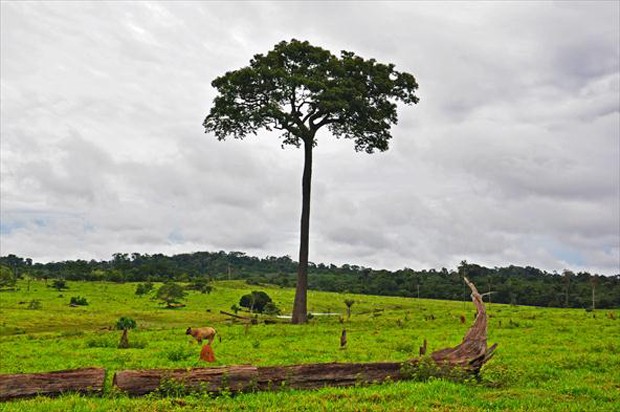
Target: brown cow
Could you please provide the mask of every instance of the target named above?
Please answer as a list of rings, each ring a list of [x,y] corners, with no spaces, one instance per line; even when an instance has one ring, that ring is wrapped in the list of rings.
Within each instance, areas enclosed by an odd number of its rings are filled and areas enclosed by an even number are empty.
[[[210,327],[194,328],[188,327],[186,331],[186,335],[190,335],[196,339],[201,344],[204,339],[208,340],[208,344],[211,345],[217,333],[217,332],[214,328]],[[219,341],[221,342],[221,336],[218,334]]]

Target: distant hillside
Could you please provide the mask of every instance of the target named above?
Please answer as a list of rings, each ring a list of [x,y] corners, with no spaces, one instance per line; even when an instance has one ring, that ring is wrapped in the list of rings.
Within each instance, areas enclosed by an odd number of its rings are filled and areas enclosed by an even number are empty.
[[[469,292],[460,277],[467,276],[477,285],[482,293],[488,293],[484,299],[499,303],[555,307],[592,308],[593,298],[595,308],[620,308],[620,275],[608,277],[584,272],[575,273],[565,269],[562,274],[549,273],[533,267],[512,266],[497,268],[489,268],[463,261],[456,270],[417,270],[406,268],[395,271],[381,270],[346,264],[341,266],[311,263],[309,269],[309,289],[340,292],[455,300],[469,300]],[[61,278],[68,280],[101,280],[117,282],[158,281],[190,281],[197,278],[224,279],[244,279],[250,284],[268,283],[288,287],[295,286],[297,265],[289,256],[260,258],[246,255],[242,252],[200,252],[167,256],[160,254],[114,254],[110,261],[81,260],[45,263],[36,263],[30,259],[9,255],[0,258],[3,274],[1,279],[19,278],[29,276],[42,279]]]

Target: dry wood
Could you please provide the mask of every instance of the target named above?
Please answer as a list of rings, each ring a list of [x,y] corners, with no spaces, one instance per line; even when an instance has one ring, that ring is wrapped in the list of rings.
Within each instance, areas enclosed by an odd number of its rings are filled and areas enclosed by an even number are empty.
[[[246,322],[252,323],[253,324],[257,324],[258,322],[257,318],[251,317],[242,316],[235,314],[230,313],[225,311],[220,310],[220,313],[231,317],[236,319],[240,319]]]
[[[102,391],[105,377],[105,370],[100,368],[87,368],[83,369],[69,370],[43,373],[23,374],[8,374],[0,375],[0,400],[4,401],[19,398],[31,397],[39,395],[54,396],[68,392],[91,393],[99,393]]]
[[[464,278],[465,283],[469,286],[472,292],[472,299],[477,311],[476,319],[472,327],[468,331],[460,344],[452,348],[441,349],[432,353],[431,358],[438,364],[445,364],[462,367],[478,373],[480,369],[492,356],[497,344],[487,348],[487,316],[484,304],[481,296],[473,283],[466,278]]]
[[[350,386],[364,383],[381,382],[388,379],[395,380],[405,379],[401,372],[402,363],[393,362],[391,363],[370,363],[366,364],[340,363],[316,364],[264,367],[242,366],[165,370],[124,371],[116,373],[114,379],[114,385],[128,394],[133,395],[144,395],[165,386],[166,380],[181,384],[188,390],[198,390],[216,393],[226,389],[232,392],[264,390],[274,390],[279,388],[310,389],[321,388],[327,386]]]

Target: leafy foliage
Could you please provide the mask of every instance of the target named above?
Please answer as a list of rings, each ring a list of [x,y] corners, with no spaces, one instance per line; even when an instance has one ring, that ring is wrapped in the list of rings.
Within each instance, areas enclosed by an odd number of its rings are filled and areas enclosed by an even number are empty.
[[[191,290],[198,291],[204,294],[208,294],[212,292],[213,288],[211,284],[210,283],[209,279],[205,278],[199,278],[194,281],[188,285],[186,287],[187,290]]]
[[[10,267],[4,265],[0,265],[0,289],[13,289],[15,286],[17,280],[13,272]]]
[[[186,297],[186,293],[183,287],[175,282],[166,283],[159,288],[156,294],[156,299],[160,300],[168,306],[166,307],[174,307],[175,304],[180,304],[182,299],[183,301]]]
[[[118,330],[124,330],[135,329],[137,325],[135,320],[129,317],[123,317],[120,317],[118,321],[116,322],[115,327]]]
[[[71,297],[70,301],[70,305],[73,306],[86,306],[89,304],[86,298],[84,297],[78,296],[74,296],[76,297]]]
[[[65,280],[63,279],[55,279],[53,282],[51,287],[59,291],[61,291],[67,289],[68,289],[68,287]]]
[[[397,123],[396,100],[410,105],[418,102],[415,92],[418,86],[412,74],[394,70],[394,65],[378,63],[374,58],[366,60],[349,51],[343,51],[338,58],[330,52],[307,42],[294,40],[280,42],[268,54],[256,54],[248,66],[225,74],[211,82],[220,94],[214,99],[214,105],[204,122],[205,131],[212,132],[221,140],[229,136],[241,139],[250,134],[255,134],[259,128],[280,130],[283,144],[300,146],[302,140],[307,140],[316,145],[314,138],[316,131],[325,125],[334,136],[355,140],[355,150],[371,153],[375,150],[387,151],[391,125]]]
[[[256,312],[263,313],[264,310],[269,303],[272,303],[272,299],[265,292],[261,291],[253,291],[249,294],[243,295],[239,302],[239,306],[247,308],[251,311]],[[273,310],[273,306],[269,308]]]
[[[275,316],[281,314],[281,310],[276,306],[274,302],[270,301],[264,307],[262,312],[267,315]]]
[[[148,294],[153,290],[154,286],[152,282],[147,282],[145,283],[141,283],[136,286],[136,289],[135,294],[139,296],[142,296]]]

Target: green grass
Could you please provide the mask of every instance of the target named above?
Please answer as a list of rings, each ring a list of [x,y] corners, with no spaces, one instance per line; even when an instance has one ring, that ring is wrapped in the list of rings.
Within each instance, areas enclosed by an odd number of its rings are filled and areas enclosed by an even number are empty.
[[[285,312],[291,309],[294,290],[267,286],[251,286],[239,281],[216,282],[212,294],[190,292],[184,308],[166,309],[150,298],[135,296],[136,284],[68,282],[70,289],[61,292],[45,287],[44,282],[32,282],[28,291],[25,283],[20,283],[18,291],[0,293],[0,373],[28,373],[94,366],[108,369],[106,392],[102,397],[67,395],[55,399],[39,398],[0,404],[0,411],[79,411],[116,410],[121,411],[218,410],[313,410],[355,411],[360,410],[427,410],[620,411],[620,314],[615,310],[613,319],[604,310],[591,313],[580,310],[489,305],[489,343],[500,343],[495,356],[484,368],[481,382],[452,382],[435,378],[427,382],[402,382],[352,388],[327,388],[315,391],[290,391],[212,397],[204,396],[128,398],[111,390],[111,377],[115,371],[126,369],[202,367],[207,365],[198,359],[200,346],[183,333],[188,326],[215,326],[224,340],[213,345],[218,365],[252,364],[260,366],[326,362],[361,362],[402,361],[417,356],[418,348],[427,338],[430,351],[458,344],[472,321],[475,310],[471,302],[454,302],[316,292],[309,292],[309,311],[314,312],[339,312],[346,318],[345,298],[355,299],[351,318],[341,323],[338,316],[317,316],[307,325],[282,324],[245,326],[231,321],[219,312],[238,302],[241,296],[255,290],[265,290]],[[121,333],[112,328],[121,315],[135,319],[139,327],[129,332],[130,349],[117,349]],[[72,295],[88,298],[89,306],[69,307]],[[349,342],[346,350],[338,348],[341,329],[346,327]],[[29,302],[39,299],[40,309],[30,309]],[[466,315],[467,324],[460,324],[459,315]]]

